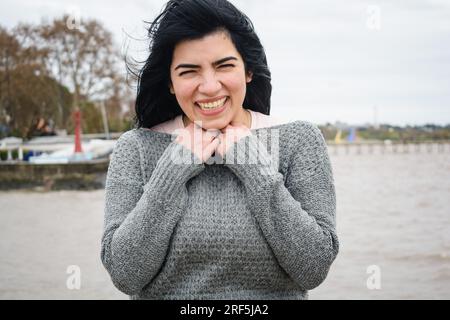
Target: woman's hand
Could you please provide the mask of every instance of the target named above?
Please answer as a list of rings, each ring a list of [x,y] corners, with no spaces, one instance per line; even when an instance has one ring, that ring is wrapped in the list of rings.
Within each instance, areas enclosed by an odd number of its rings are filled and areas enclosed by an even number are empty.
[[[204,163],[210,158],[217,148],[220,142],[220,141],[217,137],[220,132],[218,129],[216,132],[209,130],[207,131],[202,128],[193,122],[192,121],[189,125],[182,129],[177,130],[178,135],[174,142],[181,144],[191,151],[195,155]]]
[[[233,144],[238,142],[241,139],[251,134],[250,129],[246,126],[240,123],[234,122],[233,121],[223,129],[219,131],[223,132],[217,137],[220,143],[217,147],[216,152],[223,158],[224,156]]]

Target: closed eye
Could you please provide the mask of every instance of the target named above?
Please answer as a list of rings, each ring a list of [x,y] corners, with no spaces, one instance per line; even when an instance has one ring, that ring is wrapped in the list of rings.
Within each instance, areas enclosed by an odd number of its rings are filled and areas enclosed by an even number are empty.
[[[223,64],[225,65],[220,65],[219,68],[226,67],[234,67],[234,65],[232,64]]]
[[[224,64],[222,65],[221,65],[217,68],[222,68],[235,67],[235,65],[231,64]],[[196,71],[194,70],[190,70],[182,72],[178,75],[180,76],[184,76],[182,75],[188,74]]]
[[[195,72],[195,70],[188,70],[190,71],[185,71],[179,74],[179,76],[182,76],[189,73]]]

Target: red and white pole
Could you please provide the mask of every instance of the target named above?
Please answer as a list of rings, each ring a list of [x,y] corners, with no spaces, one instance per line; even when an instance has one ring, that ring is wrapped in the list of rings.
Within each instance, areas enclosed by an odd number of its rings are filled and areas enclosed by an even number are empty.
[[[77,153],[83,153],[82,149],[81,140],[81,113],[79,109],[77,108],[73,113],[75,125],[75,148],[74,152]]]

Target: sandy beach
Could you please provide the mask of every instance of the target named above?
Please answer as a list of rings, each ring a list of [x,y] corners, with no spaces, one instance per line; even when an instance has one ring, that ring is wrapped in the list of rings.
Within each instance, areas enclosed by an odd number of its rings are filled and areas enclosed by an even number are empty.
[[[450,299],[450,152],[443,153],[358,155],[331,155],[337,192],[337,227],[341,245],[339,255],[332,267],[328,277],[322,285],[310,292],[310,299]],[[59,191],[55,192],[11,191],[0,193],[0,255],[0,299],[129,299],[114,287],[100,261],[100,242],[103,224],[104,190],[90,191]],[[376,266],[380,272],[380,289],[368,289],[369,266]],[[71,273],[67,273],[69,266],[76,266],[81,273],[80,289],[69,289]]]

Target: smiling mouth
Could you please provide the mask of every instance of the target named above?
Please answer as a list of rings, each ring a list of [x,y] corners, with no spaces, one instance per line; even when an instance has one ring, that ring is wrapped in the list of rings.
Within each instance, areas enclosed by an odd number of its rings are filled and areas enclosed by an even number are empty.
[[[227,101],[228,97],[225,97],[223,98],[213,102],[205,103],[200,103],[196,102],[195,104],[203,110],[208,111],[209,111],[221,108],[225,103]]]

